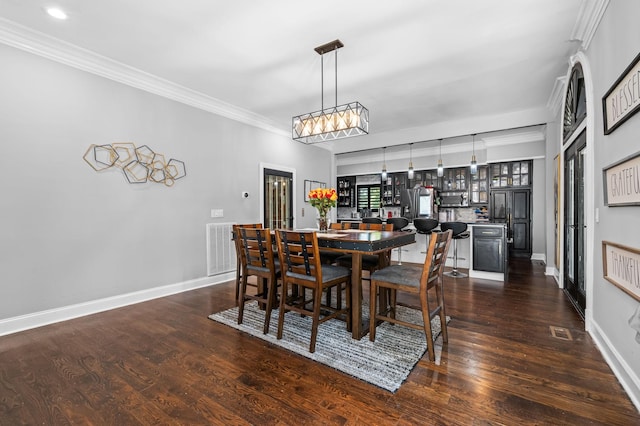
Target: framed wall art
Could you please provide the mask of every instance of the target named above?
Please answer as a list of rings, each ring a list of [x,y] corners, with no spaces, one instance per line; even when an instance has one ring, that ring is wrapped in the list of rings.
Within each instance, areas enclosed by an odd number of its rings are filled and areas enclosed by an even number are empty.
[[[326,183],[324,182],[315,181],[311,180],[305,180],[304,183],[304,198],[305,202],[309,202],[309,197],[308,195],[310,190],[318,188],[326,188]]]
[[[602,244],[603,266],[603,274],[605,279],[612,283],[640,302],[640,249],[633,248],[603,240]]]
[[[604,204],[611,207],[618,206],[625,206],[640,205],[640,152],[636,153],[603,169],[604,197]]]
[[[604,126],[604,135],[609,134],[633,115],[640,109],[640,54],[637,55],[631,63],[604,96],[602,100],[603,104]]]

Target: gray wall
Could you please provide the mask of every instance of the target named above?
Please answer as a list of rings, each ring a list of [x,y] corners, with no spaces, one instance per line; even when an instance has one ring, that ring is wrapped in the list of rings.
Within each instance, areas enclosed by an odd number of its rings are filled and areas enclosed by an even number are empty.
[[[637,23],[637,18],[640,14],[640,1],[611,1],[589,48],[586,53],[593,78],[594,114],[595,124],[593,153],[594,163],[593,187],[585,189],[595,194],[594,208],[599,209],[600,223],[595,223],[593,275],[593,333],[607,343],[605,356],[609,357],[616,373],[626,381],[627,389],[640,408],[640,341],[636,339],[636,331],[631,328],[628,321],[640,306],[640,301],[634,299],[603,278],[601,243],[606,240],[640,249],[640,229],[637,225],[640,214],[640,207],[604,207],[602,169],[640,150],[640,114],[635,115],[608,136],[603,134],[603,112],[601,99],[639,52],[640,28]]]
[[[252,222],[260,219],[259,191],[261,162],[284,166],[297,170],[297,226],[313,226],[316,217],[310,214],[300,217],[303,201],[304,179],[332,182],[332,155],[325,150],[305,146],[290,139],[224,118],[0,44],[0,138],[2,142],[0,195],[0,320],[41,311],[205,277],[206,273],[205,224],[211,222]],[[188,175],[170,188],[154,183],[131,185],[116,171],[95,172],[82,158],[90,144],[109,144],[114,142],[133,142],[185,162]],[[210,217],[211,208],[224,209],[224,217],[216,220]],[[241,191],[250,191],[251,198],[241,199]]]

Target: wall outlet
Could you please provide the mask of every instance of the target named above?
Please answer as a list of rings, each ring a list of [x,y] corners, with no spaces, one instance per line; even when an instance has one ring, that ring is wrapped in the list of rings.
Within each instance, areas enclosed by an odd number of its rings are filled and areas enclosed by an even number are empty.
[[[211,217],[214,218],[219,218],[223,217],[223,209],[212,209],[211,212]]]

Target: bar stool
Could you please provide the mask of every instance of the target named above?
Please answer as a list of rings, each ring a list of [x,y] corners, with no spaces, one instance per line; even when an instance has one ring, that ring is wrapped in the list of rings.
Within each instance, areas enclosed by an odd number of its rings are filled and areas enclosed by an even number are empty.
[[[409,222],[408,218],[402,217],[391,217],[386,220],[387,225],[388,224],[392,224],[393,226],[393,231],[399,231],[408,226]],[[398,249],[398,264],[402,265],[401,261],[401,257],[402,249],[400,246]]]
[[[382,219],[379,217],[366,217],[362,218],[362,223],[367,223],[372,224],[370,223],[377,224],[382,224]]]
[[[457,241],[460,239],[465,239],[471,237],[467,229],[467,224],[463,222],[446,222],[440,224],[440,227],[443,232],[447,230],[451,229],[453,233],[452,237],[454,245],[454,257],[453,270],[443,274],[451,277],[456,278],[460,278],[467,277],[468,275],[457,270]]]
[[[421,234],[425,234],[426,247],[428,247],[430,236],[432,232],[439,224],[438,220],[434,219],[426,218],[416,218],[413,222],[417,233]],[[420,253],[427,253],[424,251]]]

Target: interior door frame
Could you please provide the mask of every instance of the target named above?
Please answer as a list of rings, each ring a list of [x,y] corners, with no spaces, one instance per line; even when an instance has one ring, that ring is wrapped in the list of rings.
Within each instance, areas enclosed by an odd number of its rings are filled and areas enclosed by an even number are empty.
[[[587,144],[585,151],[585,188],[598,188],[595,177],[594,152],[595,117],[596,118],[593,80],[588,58],[583,52],[578,52],[570,61],[565,81],[569,79],[575,63],[579,62],[582,68],[585,85],[587,113],[585,118],[566,141],[563,139],[563,126],[559,125],[557,131],[560,148],[560,162],[562,166],[560,170],[561,174],[560,179],[562,191],[559,201],[559,210],[564,212],[564,183],[565,179],[564,172],[565,152],[583,131],[586,131]],[[585,270],[585,289],[586,297],[585,320],[585,330],[591,331],[593,322],[593,298],[595,254],[596,250],[588,249],[585,254],[585,264],[588,265]],[[585,222],[587,226],[586,239],[585,243],[586,247],[595,247],[595,191],[585,191]],[[560,245],[561,261],[562,265],[556,265],[559,280],[558,284],[560,288],[564,288],[564,258],[565,242],[564,233],[562,231]],[[564,231],[564,214],[559,214],[560,224],[560,229]],[[564,111],[565,106],[563,98],[560,111]],[[600,252],[598,258],[601,263]]]
[[[563,169],[565,178],[563,182],[563,204],[565,207],[563,210],[563,227],[562,231],[565,242],[564,246],[562,268],[564,278],[563,283],[563,288],[569,298],[581,315],[585,315],[587,309],[586,302],[587,298],[586,291],[586,274],[587,268],[586,259],[589,246],[586,243],[586,232],[582,229],[580,219],[577,218],[577,212],[573,209],[573,229],[574,235],[573,239],[574,249],[578,249],[578,233],[584,232],[585,237],[582,242],[583,248],[581,253],[575,250],[574,268],[572,272],[574,276],[573,286],[569,286],[569,281],[567,277],[568,262],[567,251],[567,218],[566,201],[568,196],[566,188],[569,182],[566,172],[567,166],[567,152],[572,151],[571,157],[574,159],[574,173],[578,171],[579,157],[583,152],[585,154],[582,170],[583,181],[586,182],[586,152],[587,146],[586,129],[576,134],[572,134],[572,142],[563,152]],[[584,295],[580,294],[579,287],[579,273],[578,256],[582,255],[582,273],[584,276]],[[584,221],[583,226],[586,226],[586,185],[583,186],[583,194],[582,217]],[[578,206],[575,203],[577,196],[577,182],[574,178],[574,209]],[[585,312],[579,312],[583,308]]]
[[[265,187],[264,176],[265,169],[270,169],[284,172],[292,174],[292,226],[295,230],[297,226],[296,222],[297,202],[296,169],[280,165],[260,162],[259,166],[260,184],[259,196],[260,218],[260,222],[264,223],[265,219],[264,212],[264,191]]]

